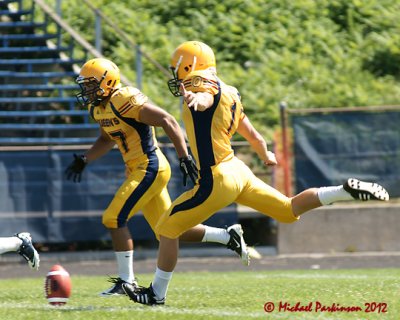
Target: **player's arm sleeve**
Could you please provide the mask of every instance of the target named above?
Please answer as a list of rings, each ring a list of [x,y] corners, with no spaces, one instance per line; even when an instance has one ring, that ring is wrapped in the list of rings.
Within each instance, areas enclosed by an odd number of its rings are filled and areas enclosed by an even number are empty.
[[[148,102],[148,97],[139,90],[139,89],[131,87],[127,87],[126,97],[126,102],[122,104],[119,108],[119,111],[121,115],[128,118],[132,118],[139,121],[139,115],[140,111],[144,104]]]

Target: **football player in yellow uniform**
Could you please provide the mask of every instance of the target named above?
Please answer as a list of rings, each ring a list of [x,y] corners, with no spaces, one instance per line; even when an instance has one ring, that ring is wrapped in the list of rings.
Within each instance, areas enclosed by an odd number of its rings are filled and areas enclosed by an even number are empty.
[[[127,168],[128,175],[103,215],[102,222],[110,232],[117,261],[119,277],[109,279],[114,284],[111,288],[101,293],[102,296],[118,295],[125,294],[122,288],[123,282],[134,290],[136,286],[133,269],[133,241],[126,223],[140,209],[153,231],[161,216],[172,205],[167,189],[171,173],[169,163],[157,145],[154,127],[162,127],[174,145],[180,161],[180,168],[184,175],[184,185],[188,176],[195,182],[197,178],[197,169],[190,155],[182,132],[175,118],[165,111],[149,102],[147,97],[137,88],[120,86],[120,69],[111,61],[101,58],[88,60],[83,66],[77,79],[82,91],[76,96],[82,105],[87,107],[92,117],[100,126],[100,135],[91,148],[82,155],[74,155],[75,159],[66,170],[67,178],[79,183],[86,164],[98,159],[109,151],[117,144]],[[248,265],[248,253],[240,224],[235,224],[226,229],[216,228],[200,225],[189,230],[180,236],[182,241],[203,242],[216,242],[224,244],[239,255],[244,263]]]
[[[174,77],[168,82],[171,92],[176,96],[182,95],[184,99],[183,118],[190,146],[199,168],[200,177],[193,189],[184,193],[175,200],[157,224],[156,231],[160,236],[158,261],[155,275],[150,287],[141,289],[134,292],[127,286],[122,287],[133,301],[147,305],[164,304],[168,287],[178,256],[178,237],[188,229],[204,221],[220,209],[234,202],[248,206],[280,222],[289,223],[297,221],[300,215],[314,208],[335,202],[354,199],[369,200],[388,200],[389,196],[385,189],[377,184],[350,179],[341,186],[315,188],[309,189],[289,198],[256,177],[248,167],[234,155],[230,140],[233,134],[237,132],[244,137],[266,165],[277,165],[274,153],[268,150],[265,140],[255,129],[246,115],[237,89],[224,83],[217,75],[215,57],[211,48],[202,42],[189,41],[179,45],[171,57],[171,69]]]

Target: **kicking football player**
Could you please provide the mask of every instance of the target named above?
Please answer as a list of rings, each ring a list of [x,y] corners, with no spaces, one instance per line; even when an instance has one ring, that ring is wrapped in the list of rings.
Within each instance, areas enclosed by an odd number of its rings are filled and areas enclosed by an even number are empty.
[[[168,85],[173,95],[178,96],[182,95],[184,99],[183,118],[190,146],[199,168],[200,177],[193,189],[184,193],[175,200],[169,209],[161,218],[156,227],[156,231],[160,237],[157,269],[153,280],[148,288],[142,287],[134,292],[129,286],[123,286],[125,291],[133,301],[149,305],[164,304],[169,283],[177,261],[179,247],[178,238],[188,229],[204,221],[222,208],[234,202],[253,208],[257,211],[284,223],[296,222],[302,214],[312,209],[335,202],[355,199],[364,200],[389,200],[389,195],[383,187],[375,183],[363,182],[353,178],[349,179],[343,185],[309,189],[289,198],[256,177],[248,167],[234,155],[230,140],[236,131],[245,138],[267,166],[277,164],[274,153],[268,150],[265,140],[256,130],[244,112],[240,97],[237,89],[224,83],[217,75],[215,57],[211,48],[202,42],[188,41],[178,46],[172,56],[170,64],[173,76]]]
[[[39,269],[40,261],[39,255],[32,243],[32,239],[30,233],[22,232],[23,233],[18,233],[13,236],[9,237],[0,237],[0,254],[13,251],[18,253],[27,261],[29,266],[33,269],[37,270]]]
[[[165,111],[149,102],[147,97],[135,87],[121,87],[119,68],[111,61],[101,58],[97,58],[88,61],[84,64],[76,81],[80,85],[81,91],[77,96],[79,102],[88,109],[92,117],[100,125],[100,135],[91,148],[82,155],[74,155],[74,160],[66,170],[67,178],[79,183],[85,166],[104,155],[117,144],[128,171],[128,176],[103,214],[102,222],[110,232],[117,262],[119,277],[109,279],[114,284],[108,289],[101,293],[102,296],[125,295],[122,286],[123,282],[134,291],[136,285],[133,267],[133,241],[126,223],[140,209],[153,231],[162,214],[169,208],[171,202],[167,187],[171,172],[169,163],[158,147],[153,127],[162,127],[175,146],[180,163],[180,168],[184,176],[184,186],[188,177],[195,183],[198,173],[193,160],[189,154],[183,134],[175,118]],[[239,223],[225,229],[209,227],[202,225],[196,226],[180,236],[181,241],[196,242],[214,242],[223,244],[237,253],[245,265],[249,265],[249,255],[243,237],[243,230]]]

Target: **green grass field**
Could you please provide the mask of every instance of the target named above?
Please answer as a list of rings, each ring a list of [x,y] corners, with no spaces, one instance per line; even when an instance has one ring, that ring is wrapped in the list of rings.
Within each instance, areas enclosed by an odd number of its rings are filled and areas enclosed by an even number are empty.
[[[0,280],[0,319],[21,320],[37,319],[44,320],[64,319],[68,320],[153,319],[324,319],[400,319],[400,269],[356,269],[354,270],[313,270],[291,271],[239,272],[217,272],[175,273],[169,291],[167,305],[159,307],[149,307],[136,304],[123,297],[111,298],[101,298],[96,295],[108,285],[104,277],[72,276],[72,294],[68,304],[62,307],[51,307],[44,298],[44,279],[34,278],[24,278]],[[337,308],[360,308],[361,311],[354,312],[321,310],[320,308],[331,308],[334,303]],[[141,285],[148,284],[152,278],[151,273],[139,277]],[[284,305],[295,308],[297,302],[299,311],[284,309]],[[274,311],[267,313],[264,309],[272,308],[268,302],[274,303]],[[371,312],[367,312],[368,304]]]

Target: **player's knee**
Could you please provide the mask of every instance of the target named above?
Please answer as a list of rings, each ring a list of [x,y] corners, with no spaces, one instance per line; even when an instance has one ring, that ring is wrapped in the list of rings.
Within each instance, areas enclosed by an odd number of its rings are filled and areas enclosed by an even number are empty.
[[[299,219],[299,217],[295,216],[291,217],[290,219],[286,219],[282,221],[278,221],[281,223],[290,224],[297,222]]]
[[[299,216],[298,215],[297,216],[293,207],[292,199],[290,198],[288,198],[286,202],[283,210],[282,211],[282,215],[280,220],[279,218],[279,222],[288,224],[296,222],[299,220]]]
[[[116,228],[118,227],[118,222],[116,218],[107,215],[103,215],[102,219],[102,223],[107,229]]]
[[[159,236],[160,229],[162,229],[162,225],[159,223],[158,223],[154,226],[153,230],[155,234]]]
[[[156,229],[155,227],[155,232],[157,235],[165,237],[170,239],[174,239],[179,238],[180,234],[179,230],[177,228],[171,227],[167,224],[157,224]]]

